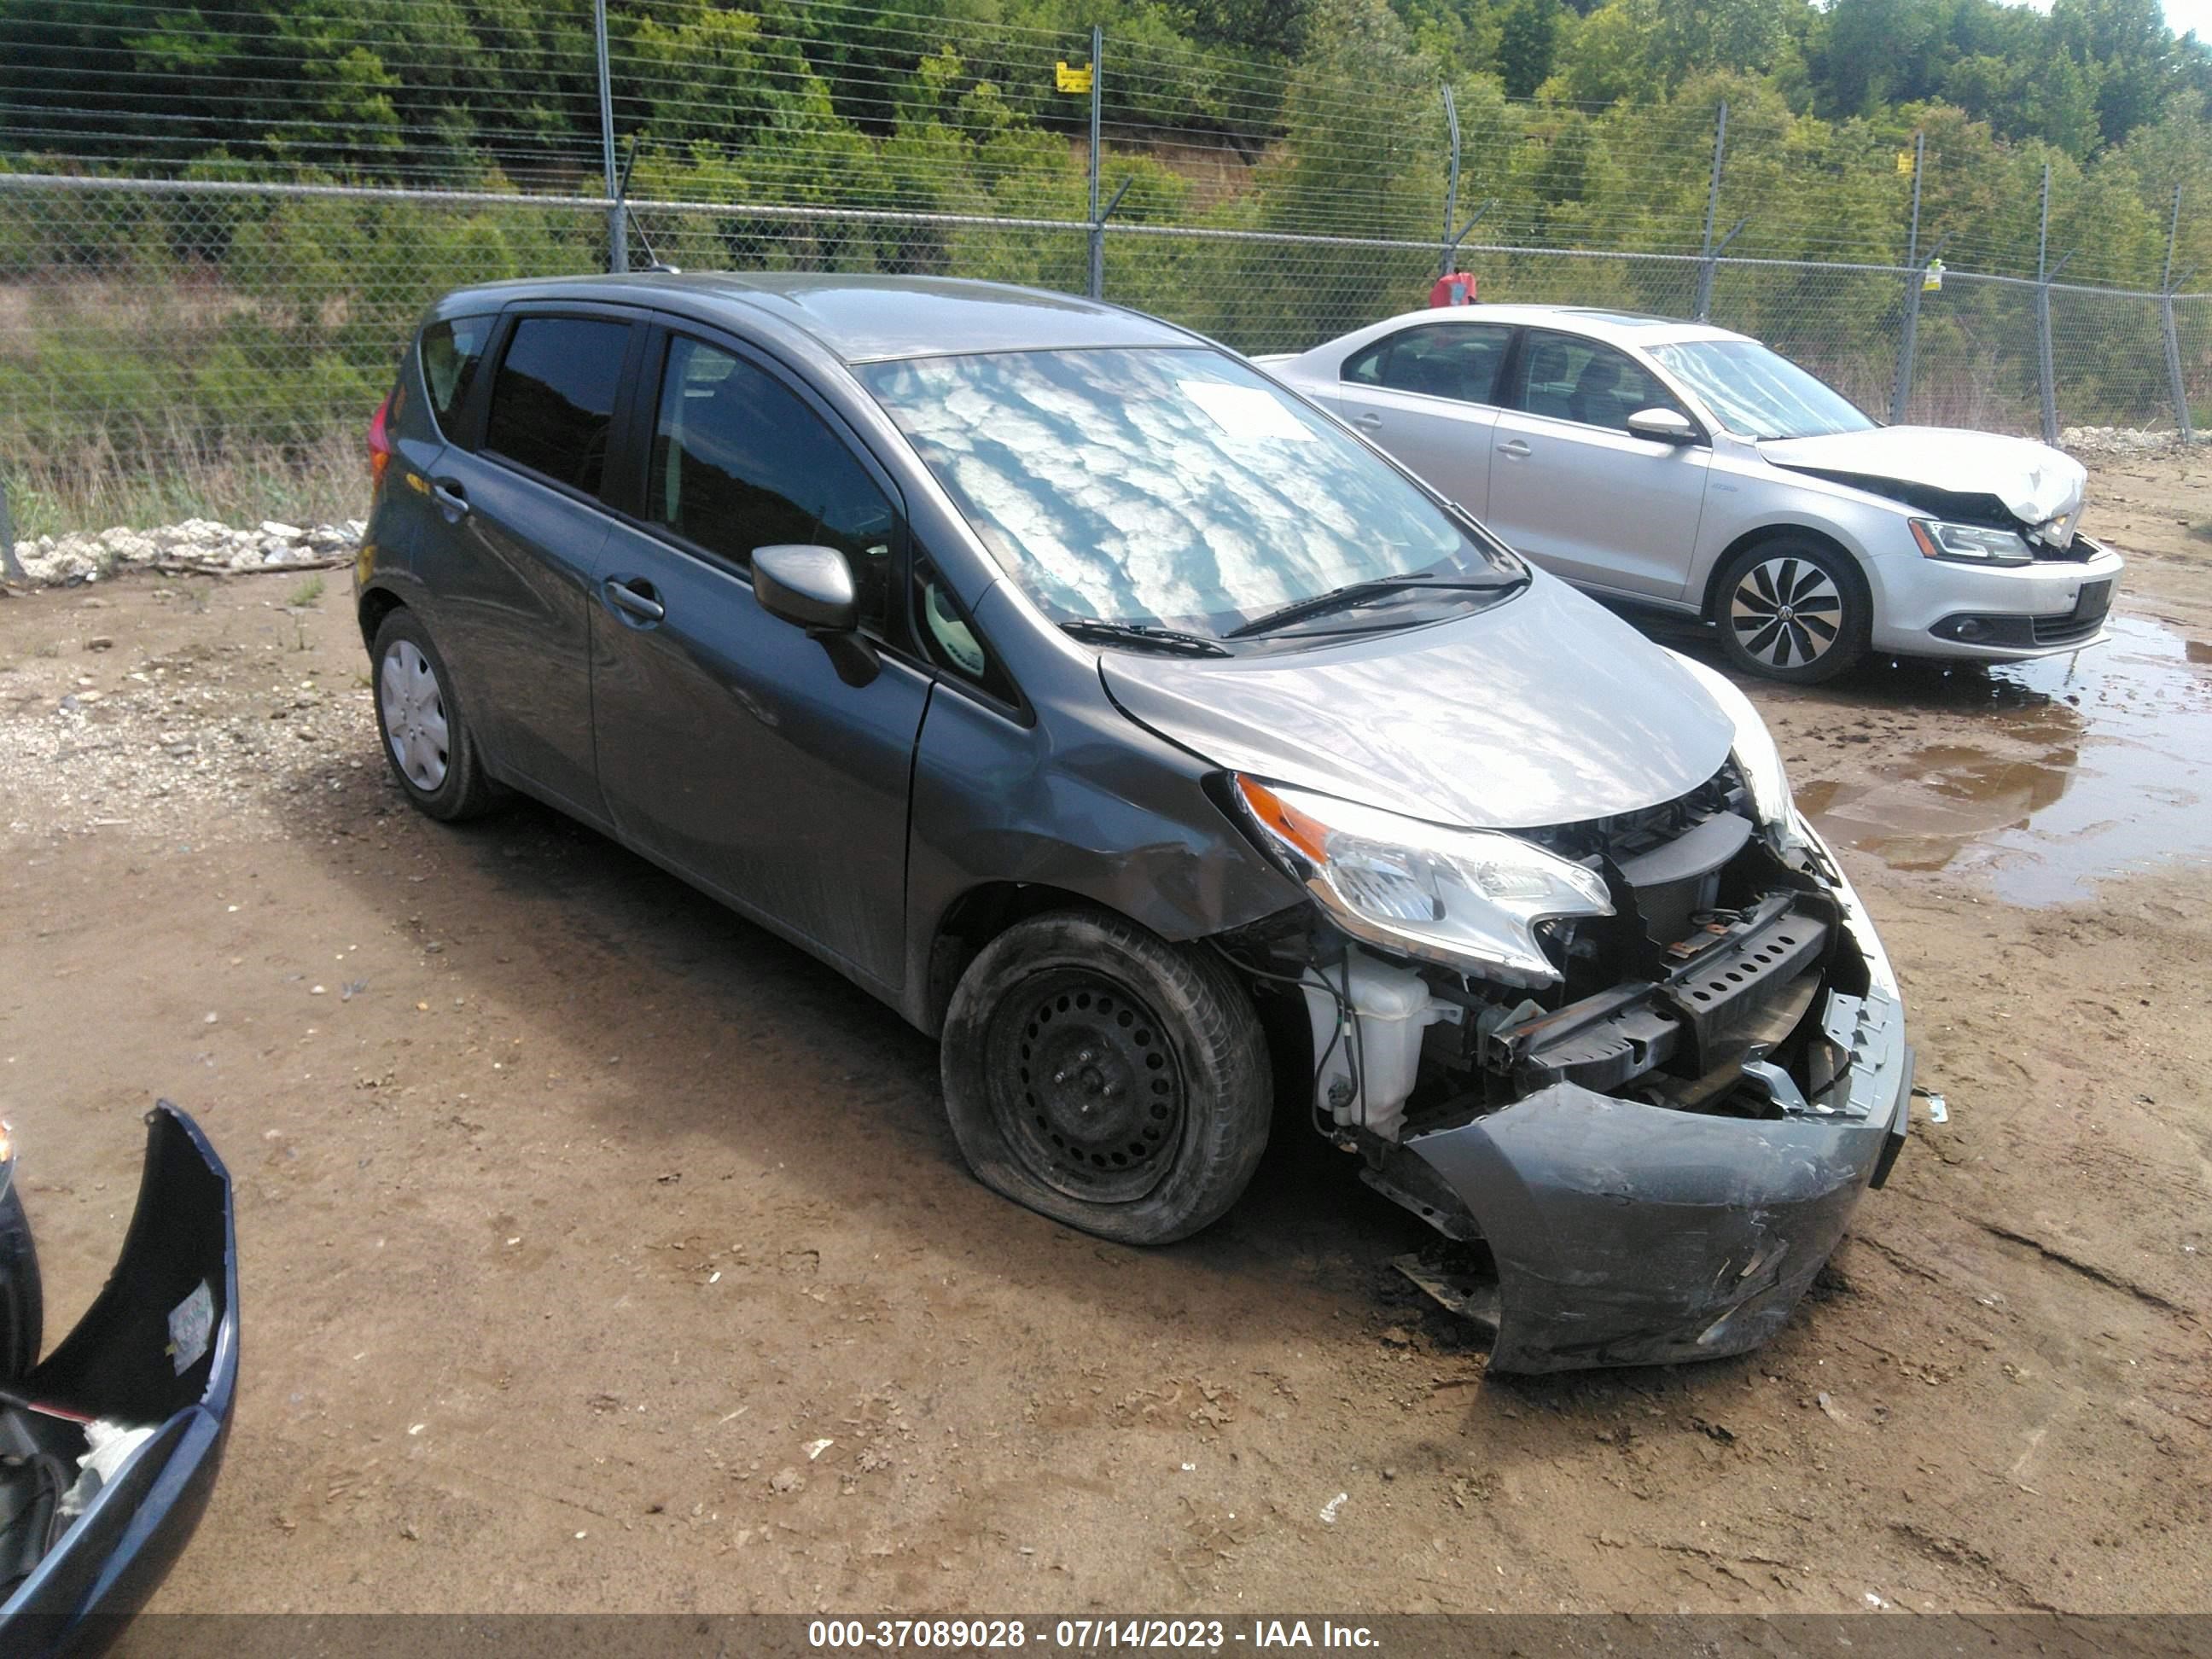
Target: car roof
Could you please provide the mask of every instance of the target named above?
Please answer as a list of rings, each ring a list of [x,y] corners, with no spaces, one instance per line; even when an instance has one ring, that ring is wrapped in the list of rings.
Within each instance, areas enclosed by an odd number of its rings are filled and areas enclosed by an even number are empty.
[[[1073,295],[1000,283],[954,278],[784,272],[655,273],[507,281],[455,290],[436,307],[440,315],[463,314],[470,307],[543,298],[648,305],[713,322],[764,321],[803,333],[847,365],[900,358],[1008,350],[1141,346],[1188,346],[1200,342],[1185,331],[1121,307]]]
[[[1434,307],[1405,313],[1387,320],[1389,325],[1458,321],[1556,328],[1628,348],[1697,340],[1748,338],[1711,325],[1604,308],[1541,304],[1479,302],[1469,306]]]

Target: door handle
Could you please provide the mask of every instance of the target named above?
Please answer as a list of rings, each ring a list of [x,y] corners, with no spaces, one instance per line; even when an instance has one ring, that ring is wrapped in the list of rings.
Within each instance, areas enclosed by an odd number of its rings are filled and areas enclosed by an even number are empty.
[[[471,509],[463,488],[457,479],[440,478],[431,483],[431,495],[446,516],[448,522],[455,522],[467,515]]]
[[[603,586],[603,592],[611,606],[643,623],[656,623],[664,619],[665,611],[650,582],[640,578],[611,578]]]
[[[1363,411],[1352,416],[1352,422],[1364,430],[1370,431],[1378,430],[1382,423],[1382,418],[1379,414],[1370,411]]]
[[[1532,453],[1530,446],[1523,441],[1514,439],[1498,446],[1498,453],[1513,459],[1527,459]]]

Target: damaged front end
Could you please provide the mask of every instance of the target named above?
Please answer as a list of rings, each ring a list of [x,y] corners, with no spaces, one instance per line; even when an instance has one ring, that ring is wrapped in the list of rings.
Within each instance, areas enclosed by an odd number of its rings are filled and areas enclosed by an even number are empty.
[[[1905,1136],[1911,1061],[1896,982],[1868,917],[1822,843],[1789,805],[1777,760],[1740,749],[1717,775],[1678,799],[1614,817],[1506,836],[1537,851],[1485,866],[1489,847],[1448,845],[1449,872],[1425,847],[1394,866],[1305,821],[1279,792],[1243,790],[1249,812],[1323,903],[1239,938],[1231,948],[1277,986],[1291,981],[1313,1030],[1318,1127],[1362,1157],[1364,1178],[1453,1240],[1486,1250],[1495,1287],[1450,1292],[1431,1274],[1415,1275],[1449,1302],[1495,1323],[1494,1370],[1534,1371],[1720,1357],[1756,1346],[1778,1329],[1838,1242],[1862,1190],[1881,1183]],[[1548,879],[1559,891],[1523,904],[1537,961],[1498,950],[1488,963],[1437,946],[1435,918],[1404,930],[1363,926],[1363,903],[1414,909],[1387,879],[1400,866],[1426,880],[1440,917],[1469,884],[1504,905]],[[1267,819],[1271,802],[1322,858],[1303,858]],[[1573,870],[1582,886],[1535,858]]]
[[[1931,514],[1931,530],[1955,525],[1996,530],[2019,537],[2026,557],[2087,562],[2102,550],[2078,532],[2087,484],[2087,469],[2065,453],[2028,440],[1999,434],[1943,428],[1889,427],[1760,442],[1759,455],[1772,465],[1866,491]],[[1975,562],[1988,556],[1977,550]]]

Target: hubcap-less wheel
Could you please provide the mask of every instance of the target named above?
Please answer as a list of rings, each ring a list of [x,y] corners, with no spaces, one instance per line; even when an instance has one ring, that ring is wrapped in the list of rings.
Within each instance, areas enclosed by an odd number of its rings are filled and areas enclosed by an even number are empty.
[[[410,640],[395,641],[383,659],[379,678],[380,706],[392,755],[403,775],[424,793],[434,793],[445,783],[449,764],[449,737],[444,696],[434,672],[424,653]]]
[[[1825,656],[1838,638],[1843,613],[1843,599],[1834,580],[1817,565],[1802,558],[1782,556],[1757,562],[1745,572],[1730,597],[1729,623],[1746,654],[1773,668],[1804,668]]]
[[[1030,1175],[1060,1193],[1096,1202],[1127,1202],[1145,1197],[1168,1172],[1182,1138],[1186,1085],[1158,1021],[1139,1000],[1109,977],[1088,971],[1064,970],[1042,975],[1009,998],[990,1021],[985,1056],[994,1120],[1006,1144]]]

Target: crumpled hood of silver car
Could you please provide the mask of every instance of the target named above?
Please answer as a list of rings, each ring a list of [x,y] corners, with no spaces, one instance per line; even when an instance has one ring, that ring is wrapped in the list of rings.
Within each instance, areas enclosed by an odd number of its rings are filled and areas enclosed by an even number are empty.
[[[1602,817],[1675,799],[1710,778],[1728,758],[1733,725],[1686,670],[1601,607],[1540,573],[1528,590],[1459,622],[1368,635],[1345,643],[1213,661],[1112,651],[1101,658],[1103,682],[1116,704],[1141,724],[1220,766],[1433,822],[1473,828],[1529,829]]]
[[[2082,465],[2057,450],[2032,440],[1960,429],[1906,426],[1761,442],[1762,457],[1778,465],[1827,475],[1845,475],[1876,492],[1883,478],[1958,495],[1989,495],[2029,526],[2072,518],[2081,504],[2087,477]]]

